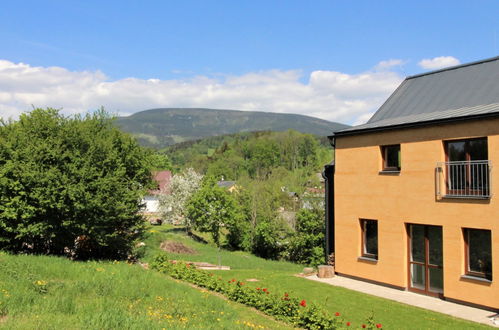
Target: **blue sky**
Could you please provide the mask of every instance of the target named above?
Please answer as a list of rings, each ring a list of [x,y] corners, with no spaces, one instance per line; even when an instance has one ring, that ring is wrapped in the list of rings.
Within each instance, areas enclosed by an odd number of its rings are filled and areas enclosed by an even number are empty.
[[[71,113],[94,109],[102,105],[112,112],[127,114],[153,107],[185,106],[225,108],[299,113],[350,123],[360,123],[368,117],[406,76],[445,66],[474,61],[499,55],[499,1],[249,1],[46,1],[3,2],[0,14],[0,85],[0,115],[13,116],[30,109],[27,105],[60,107]]]

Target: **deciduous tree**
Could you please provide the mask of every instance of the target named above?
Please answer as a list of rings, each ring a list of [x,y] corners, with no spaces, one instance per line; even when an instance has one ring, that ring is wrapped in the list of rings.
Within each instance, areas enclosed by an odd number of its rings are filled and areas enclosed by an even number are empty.
[[[126,258],[133,247],[134,241],[143,233],[143,218],[139,215],[140,199],[145,189],[150,183],[150,173],[148,155],[132,137],[115,128],[111,117],[102,110],[83,116],[66,117],[53,109],[36,109],[28,113],[22,114],[18,121],[0,121],[0,248],[16,252],[23,251],[34,253],[67,254],[75,258]]]

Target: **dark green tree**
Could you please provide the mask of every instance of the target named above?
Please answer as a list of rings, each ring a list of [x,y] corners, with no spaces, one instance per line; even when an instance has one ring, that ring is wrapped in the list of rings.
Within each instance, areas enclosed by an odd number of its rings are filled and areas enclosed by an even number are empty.
[[[150,182],[150,172],[148,154],[128,135],[115,128],[112,119],[102,110],[83,116],[66,117],[53,109],[35,109],[29,113],[21,115],[18,121],[0,121],[0,248],[15,252],[20,252],[68,255],[74,258],[126,258],[131,252],[134,242],[143,232],[143,220],[139,214],[141,195]]]
[[[323,247],[324,241],[324,213],[320,208],[315,208],[311,210],[307,209],[302,209],[297,213],[296,222],[296,230],[291,239],[288,251],[289,259],[295,262],[316,266],[324,262],[324,251]]]

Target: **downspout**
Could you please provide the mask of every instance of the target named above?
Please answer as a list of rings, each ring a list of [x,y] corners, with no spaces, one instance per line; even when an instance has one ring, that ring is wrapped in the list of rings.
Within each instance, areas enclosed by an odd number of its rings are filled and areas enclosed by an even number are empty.
[[[326,265],[330,264],[330,257],[335,251],[335,230],[334,207],[334,183],[335,161],[335,139],[333,135],[328,137],[330,143],[333,148],[333,159],[332,163],[324,166],[324,171],[321,173],[325,181],[325,238],[324,242],[325,260]]]

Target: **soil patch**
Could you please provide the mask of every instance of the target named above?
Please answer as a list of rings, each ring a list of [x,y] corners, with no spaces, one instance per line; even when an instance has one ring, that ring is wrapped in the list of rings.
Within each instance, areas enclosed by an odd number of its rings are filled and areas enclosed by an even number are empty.
[[[165,241],[160,244],[160,248],[165,251],[170,253],[183,254],[197,254],[197,251],[192,248],[189,247],[180,242],[169,241]]]

